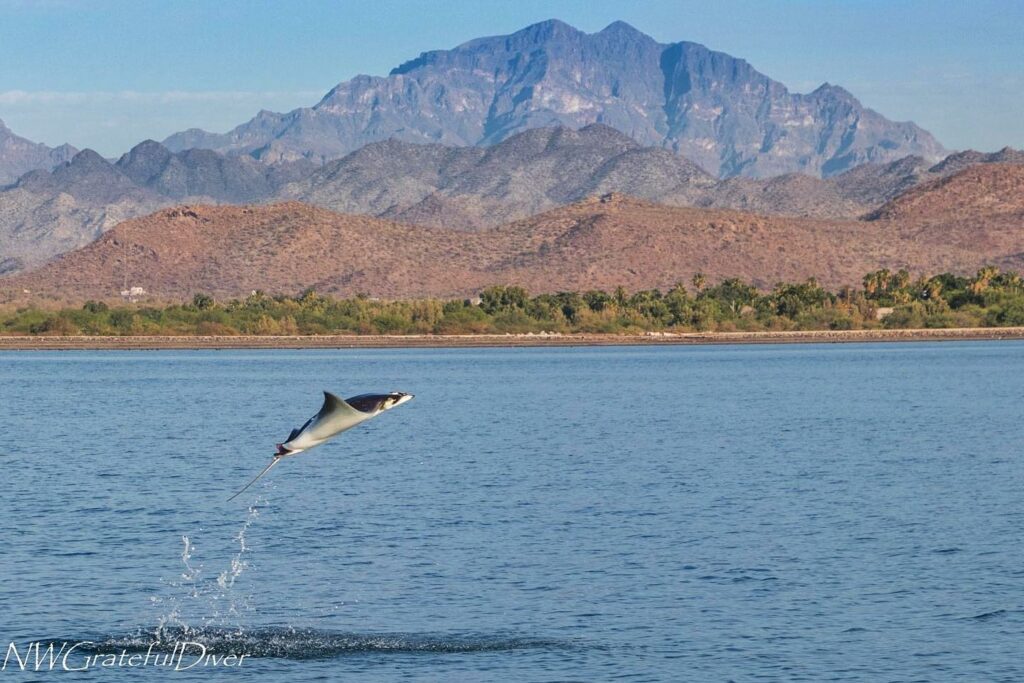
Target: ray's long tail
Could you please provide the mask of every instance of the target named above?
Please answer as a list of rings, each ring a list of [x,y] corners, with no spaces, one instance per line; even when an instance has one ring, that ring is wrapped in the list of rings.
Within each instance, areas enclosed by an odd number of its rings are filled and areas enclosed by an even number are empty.
[[[229,502],[245,491],[268,472],[282,459],[283,455],[275,455],[272,461],[255,477],[240,490],[235,494],[226,500]]]

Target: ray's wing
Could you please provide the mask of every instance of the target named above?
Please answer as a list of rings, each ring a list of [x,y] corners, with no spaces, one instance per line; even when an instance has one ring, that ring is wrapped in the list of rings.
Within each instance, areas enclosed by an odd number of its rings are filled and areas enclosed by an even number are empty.
[[[292,429],[287,439],[283,443],[287,443],[295,438],[299,435],[312,423],[315,418],[315,416],[306,421],[301,427]]]
[[[320,411],[315,417],[313,423],[309,428],[311,436],[324,438],[350,428],[373,416],[355,409],[344,400],[329,392],[324,391],[324,403]]]
[[[319,412],[316,417],[320,419],[337,415],[345,415],[358,416],[359,412],[343,399],[327,391],[324,391],[324,402]]]

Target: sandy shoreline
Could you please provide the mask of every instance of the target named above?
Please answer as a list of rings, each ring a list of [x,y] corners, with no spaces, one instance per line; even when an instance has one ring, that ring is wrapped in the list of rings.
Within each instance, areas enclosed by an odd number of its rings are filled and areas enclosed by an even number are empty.
[[[452,335],[407,335],[225,336],[0,336],[0,350],[209,349],[408,348],[537,347],[649,345],[834,343],[1024,339],[1024,327],[1000,328],[814,331],[780,332],[651,333],[640,335],[586,334]]]

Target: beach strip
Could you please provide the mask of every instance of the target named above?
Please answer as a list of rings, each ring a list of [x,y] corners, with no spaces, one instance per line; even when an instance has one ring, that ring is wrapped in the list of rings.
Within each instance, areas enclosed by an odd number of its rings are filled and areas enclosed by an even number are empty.
[[[539,333],[533,334],[395,335],[306,335],[284,336],[256,335],[192,336],[26,336],[0,335],[0,350],[91,350],[212,349],[305,349],[346,348],[438,348],[669,345],[892,342],[1024,339],[1024,327],[1003,327],[997,328],[899,329],[675,333],[651,332],[636,335]]]

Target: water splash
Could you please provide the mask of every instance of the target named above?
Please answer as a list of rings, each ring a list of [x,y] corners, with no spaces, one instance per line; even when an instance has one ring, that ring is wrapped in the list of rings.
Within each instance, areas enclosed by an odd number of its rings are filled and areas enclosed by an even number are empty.
[[[186,632],[197,631],[210,626],[224,626],[230,622],[237,628],[237,618],[244,613],[251,611],[250,594],[237,590],[236,583],[249,566],[248,555],[252,550],[247,541],[247,533],[259,517],[261,507],[267,503],[263,496],[258,496],[249,508],[242,526],[232,538],[238,548],[229,561],[228,566],[211,578],[204,573],[204,564],[195,559],[199,549],[190,536],[182,534],[181,571],[176,579],[163,581],[171,590],[170,596],[150,598],[152,605],[162,612],[157,616],[155,634],[158,638],[174,629]]]
[[[183,586],[188,586],[190,597],[198,597],[198,583],[202,570],[202,566],[194,567],[191,563],[191,559],[195,548],[188,535],[183,535],[182,539],[184,546],[181,556],[181,560],[184,567],[184,570],[181,576]]]
[[[244,523],[234,539],[239,545],[239,549],[231,561],[230,567],[222,572],[218,577],[217,582],[222,590],[227,590],[233,587],[236,580],[248,566],[245,556],[250,549],[246,542],[246,532],[259,516],[259,506],[255,504],[248,507],[248,515]]]
[[[182,535],[183,548],[180,557],[183,568],[179,581],[164,582],[175,588],[183,588],[188,597],[194,599],[199,596],[198,583],[202,568],[192,565],[191,561],[195,548],[189,536]],[[165,600],[169,608],[158,617],[154,635],[158,639],[162,638],[164,634],[176,629],[188,629],[187,624],[182,620],[181,609],[181,601],[179,596],[174,595]],[[154,597],[150,599],[154,606],[159,606],[164,603],[165,599],[158,597]]]
[[[181,570],[175,579],[163,582],[173,589],[170,596],[152,598],[153,604],[162,610],[154,628],[140,628],[126,634],[90,638],[83,650],[101,653],[122,651],[133,652],[172,652],[184,642],[201,644],[208,653],[291,659],[324,659],[351,655],[389,653],[466,653],[573,647],[573,643],[504,633],[490,634],[456,633],[441,634],[419,633],[355,633],[286,626],[243,626],[240,618],[244,612],[252,612],[249,594],[240,594],[238,581],[250,565],[248,557],[252,550],[246,536],[259,517],[266,500],[260,495],[249,508],[245,520],[231,539],[238,545],[226,568],[214,575],[205,573],[203,563],[199,561],[199,548],[189,535],[182,535]]]

